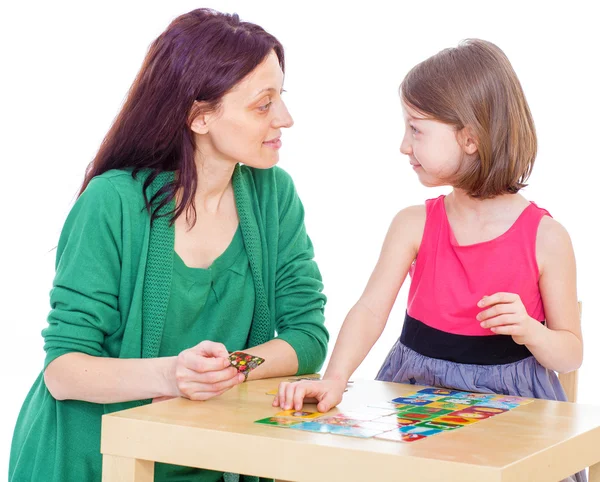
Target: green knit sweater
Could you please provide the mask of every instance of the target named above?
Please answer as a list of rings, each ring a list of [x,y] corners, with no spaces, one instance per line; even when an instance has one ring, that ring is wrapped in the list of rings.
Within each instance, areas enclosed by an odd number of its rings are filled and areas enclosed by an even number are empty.
[[[56,273],[50,299],[52,308],[48,318],[48,326],[43,332],[46,354],[45,366],[64,353],[80,352],[95,356],[122,358],[146,358],[158,355],[169,300],[174,254],[174,231],[166,217],[158,218],[150,226],[150,218],[144,206],[142,187],[146,173],[133,180],[130,171],[114,170],[94,179],[77,201],[66,221],[57,247]],[[328,337],[323,314],[325,301],[319,270],[313,259],[313,249],[304,227],[304,211],[289,175],[279,168],[260,170],[237,165],[232,179],[242,234],[255,286],[255,309],[247,347],[256,346],[276,337],[289,343],[297,353],[300,374],[318,371],[326,356]],[[102,414],[147,403],[143,401],[104,405],[72,400],[58,401],[51,396],[44,383],[42,371],[26,398],[15,427],[10,457],[9,478],[10,482],[100,482],[101,476],[100,432]],[[149,192],[150,196],[172,178],[173,173],[163,173],[154,181]],[[236,475],[226,473],[226,480],[236,480]],[[243,481],[258,480],[254,477],[242,477]]]

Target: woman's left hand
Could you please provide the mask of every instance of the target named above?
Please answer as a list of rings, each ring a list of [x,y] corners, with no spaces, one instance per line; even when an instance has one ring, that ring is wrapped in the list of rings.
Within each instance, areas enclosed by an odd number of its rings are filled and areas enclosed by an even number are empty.
[[[477,320],[480,321],[483,328],[488,328],[496,334],[510,335],[517,344],[524,345],[528,345],[533,344],[543,328],[543,324],[529,316],[518,294],[499,292],[492,295],[483,297],[476,305],[480,308],[487,308],[477,315]]]

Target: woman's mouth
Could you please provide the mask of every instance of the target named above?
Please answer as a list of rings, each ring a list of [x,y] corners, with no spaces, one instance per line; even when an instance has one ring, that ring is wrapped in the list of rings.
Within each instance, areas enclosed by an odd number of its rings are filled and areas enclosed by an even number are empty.
[[[263,142],[264,145],[271,148],[275,149],[279,149],[282,145],[282,143],[280,137],[278,137],[271,140]]]

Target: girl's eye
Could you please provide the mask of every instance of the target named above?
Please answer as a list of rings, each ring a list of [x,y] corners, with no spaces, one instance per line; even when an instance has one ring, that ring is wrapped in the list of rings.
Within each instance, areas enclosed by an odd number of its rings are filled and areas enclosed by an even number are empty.
[[[420,131],[413,126],[411,125],[410,127],[414,134],[418,134]]]
[[[272,103],[273,102],[269,102],[266,104],[262,105],[258,107],[258,110],[262,112],[266,112],[270,107]]]

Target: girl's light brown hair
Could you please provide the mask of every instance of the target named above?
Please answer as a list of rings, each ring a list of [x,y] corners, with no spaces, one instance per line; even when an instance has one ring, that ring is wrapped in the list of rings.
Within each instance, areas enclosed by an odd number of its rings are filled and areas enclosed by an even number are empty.
[[[537,150],[537,139],[533,120],[520,83],[508,59],[501,49],[490,42],[477,39],[467,39],[454,48],[445,49],[417,65],[406,75],[400,87],[400,93],[404,102],[419,112],[426,118],[437,120],[451,125],[458,131],[466,127],[476,141],[478,148],[478,157],[473,163],[464,163],[456,174],[449,182],[455,187],[465,190],[470,196],[484,199],[507,193],[516,193],[524,186],[532,170]]]

